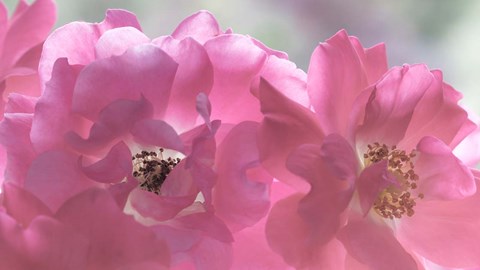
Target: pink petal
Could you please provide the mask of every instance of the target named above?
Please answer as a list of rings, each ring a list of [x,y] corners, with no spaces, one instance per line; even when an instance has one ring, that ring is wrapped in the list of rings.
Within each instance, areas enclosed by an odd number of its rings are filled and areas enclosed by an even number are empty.
[[[406,148],[413,147],[420,139],[426,135],[432,136],[442,140],[445,144],[450,145],[456,136],[461,132],[463,136],[457,143],[471,131],[472,124],[470,124],[465,110],[457,104],[457,98],[447,94],[441,71],[433,71],[434,81],[427,90],[417,106],[419,109],[415,110],[405,136],[405,140],[401,142]],[[462,128],[467,128],[463,132]]]
[[[232,242],[233,238],[229,230],[222,220],[217,217],[211,213],[205,212],[207,213],[197,213],[191,214],[176,218],[175,221],[179,223],[181,228],[184,228],[201,231],[205,235],[211,238],[227,243]]]
[[[114,56],[122,55],[131,47],[142,44],[149,43],[150,39],[143,33],[139,30],[133,27],[122,27],[120,28],[115,28],[107,31],[100,37],[95,45],[95,53],[96,59],[106,58]]]
[[[135,188],[130,194],[128,200],[132,207],[137,212],[144,217],[148,218],[152,218],[158,221],[164,221],[172,218],[178,214],[182,210],[193,203],[196,197],[196,194],[180,196],[166,196],[158,195],[154,193],[142,190],[139,188]]]
[[[31,221],[37,216],[42,215],[51,216],[52,214],[50,210],[46,205],[37,198],[27,191],[16,186],[15,184],[5,183],[4,187],[3,204],[8,214],[16,220],[20,224],[25,227],[28,227]]]
[[[59,58],[67,57],[69,65],[86,65],[95,59],[95,44],[103,33],[107,30],[120,27],[131,26],[140,30],[139,24],[134,14],[123,10],[108,10],[105,19],[100,23],[73,22],[54,31],[47,39],[44,44],[44,48],[39,67],[39,72],[42,82],[46,82],[50,80],[51,74],[55,61]]]
[[[36,155],[30,141],[30,131],[32,123],[32,114],[14,114],[5,114],[5,118],[0,123],[0,140],[7,154],[7,160],[4,178],[7,181],[11,181],[22,187],[23,185],[31,162],[32,162]],[[22,147],[18,147],[18,145],[22,145]]]
[[[418,158],[415,162],[415,172],[419,175],[418,191],[424,194],[426,199],[439,199],[443,200],[460,199],[472,195],[476,192],[476,184],[472,173],[464,164],[453,155],[450,148],[441,141],[433,137],[425,137],[417,144]]]
[[[376,85],[365,108],[365,117],[363,123],[358,129],[356,138],[362,144],[367,144],[377,142],[384,143],[391,146],[396,145],[404,136],[418,103],[433,81],[434,77],[424,65],[415,65],[392,68]]]
[[[147,100],[153,104],[155,115],[162,116],[168,103],[168,99],[175,74],[178,65],[164,52],[160,49],[152,45],[146,45],[140,45],[129,49],[124,55],[103,59],[97,60],[83,69],[79,76],[75,87],[72,106],[74,111],[80,113],[90,119],[94,119],[104,107],[116,100],[121,99],[137,100],[143,95]]]
[[[234,127],[222,142],[217,150],[216,159],[216,165],[218,177],[215,187],[214,196],[214,201],[216,213],[223,219],[232,230],[236,230],[253,225],[267,213],[270,204],[269,197],[269,181],[271,182],[273,178],[264,175],[265,180],[261,181],[251,179],[247,173],[248,170],[258,168],[260,165],[256,140],[258,123],[250,122],[244,122]]]
[[[232,252],[230,244],[213,239],[207,238],[203,238],[200,242],[195,245],[191,252],[194,261],[195,269],[202,270],[217,270],[230,269],[232,262]]]
[[[70,115],[74,85],[77,78],[78,71],[73,67],[68,64],[67,59],[61,58],[55,64],[52,73],[53,75],[52,80],[47,83],[44,93],[40,98],[35,108],[34,120],[32,124],[31,139],[36,150],[42,152],[52,148],[64,146],[64,135],[76,123]]]
[[[200,93],[209,93],[213,84],[213,67],[205,49],[198,42],[191,38],[186,38],[179,41],[170,37],[164,39],[159,47],[166,51],[178,64],[178,67],[173,84],[167,110],[164,119],[171,124],[178,130],[184,130],[192,127],[195,123],[198,116],[197,111],[195,111],[196,99]]]
[[[267,47],[265,44],[258,40],[252,37],[249,37],[254,44],[264,51],[270,56],[275,56],[276,58],[288,60],[288,54],[282,51],[280,51]],[[227,33],[228,29],[225,33],[226,34],[233,34],[231,33]]]
[[[310,102],[306,86],[307,76],[301,69],[298,69],[294,63],[287,60],[275,57],[269,57],[261,71],[260,76],[270,83],[284,95],[290,99],[302,105],[307,108],[310,106]],[[258,81],[253,87],[252,92],[257,96],[259,96],[258,90],[260,79]]]
[[[367,58],[364,50],[356,39],[349,37],[346,31],[342,30],[332,37],[325,43],[321,43],[315,50],[312,56],[308,72],[308,90],[312,104],[320,120],[320,125],[327,134],[335,132],[345,136],[348,121],[351,110],[356,97],[361,91],[376,80],[378,75],[382,70],[386,72],[386,58],[383,52],[378,53],[373,49],[369,49]],[[377,75],[366,76],[371,73],[375,73]],[[373,66],[376,70],[369,70]]]
[[[277,90],[269,83],[262,79],[260,83],[260,94],[261,108],[262,112],[265,116],[259,130],[259,141],[258,141],[260,156],[263,166],[267,168],[272,174],[276,178],[300,189],[308,190],[308,186],[300,179],[287,170],[284,165],[288,156],[292,150],[304,143],[315,143],[320,144],[323,138],[324,134],[318,125],[315,114],[298,104],[288,99]]]
[[[206,94],[202,92],[203,93],[198,94],[196,98],[196,109],[205,122],[205,124],[211,128],[210,118],[211,112],[211,104]]]
[[[348,223],[339,233],[337,237],[344,245],[348,253],[359,262],[369,266],[372,269],[385,269],[412,270],[417,269],[416,262],[412,257],[395,238],[392,232],[388,226],[379,224],[368,218],[351,218]]]
[[[147,119],[136,122],[131,131],[131,132],[137,142],[144,145],[149,145],[161,147],[170,149],[182,152],[184,151],[182,142],[180,138],[176,132],[166,121]]]
[[[137,122],[142,120],[151,116],[153,110],[152,105],[142,97],[137,101],[121,99],[114,101],[102,110],[98,118],[98,120],[92,127],[88,138],[84,139],[76,133],[72,131],[67,133],[65,136],[66,141],[73,147],[79,151],[85,153],[90,153],[108,146],[108,143],[112,142],[115,139],[127,134],[134,126]]]
[[[478,229],[480,225],[480,209],[478,206],[480,202],[480,193],[476,192],[473,196],[458,200],[448,201],[418,201],[416,206],[414,215],[402,221],[397,228],[398,237],[401,241],[410,246],[416,253],[437,264],[451,268],[463,268],[468,269],[480,266],[480,247],[478,244],[480,241],[480,233]]]
[[[56,150],[42,153],[35,158],[29,167],[27,176],[25,181],[24,188],[40,199],[54,212],[68,199],[72,196],[92,186],[94,184],[86,178],[78,165],[78,156],[64,151]]]
[[[294,150],[287,160],[286,166],[289,170],[307,180],[310,184],[311,188],[308,194],[300,200],[297,211],[300,217],[302,217],[307,226],[312,232],[312,236],[317,244],[321,245],[326,243],[332,239],[343,221],[342,213],[348,205],[351,199],[353,192],[353,184],[345,181],[335,174],[336,170],[329,167],[329,164],[324,160],[329,157],[323,156],[322,147],[317,145],[305,144]]]
[[[128,147],[125,143],[121,142],[110,149],[107,155],[102,159],[88,166],[82,168],[82,170],[89,178],[102,183],[115,183],[119,182],[123,179],[128,175],[132,173],[133,169],[131,153]]]
[[[56,10],[54,2],[50,0],[37,0],[30,6],[19,14],[11,21],[3,43],[2,60],[0,67],[2,71],[14,65],[14,63],[20,59],[27,51],[44,41],[51,29],[56,19]]]
[[[214,68],[214,85],[209,95],[209,99],[213,105],[212,112],[212,119],[221,119],[225,123],[237,123],[244,120],[257,120],[261,119],[258,100],[250,93],[250,87],[252,82],[261,69],[267,57],[266,53],[256,46],[251,40],[246,37],[238,35],[223,35],[210,40],[205,44],[205,48],[209,56]]]
[[[358,179],[356,183],[360,201],[361,208],[364,215],[367,215],[370,209],[381,191],[391,185],[398,185],[396,177],[390,173],[387,169],[387,160],[383,160],[373,164],[363,170]]]
[[[354,151],[349,143],[341,136],[337,134],[331,134],[326,136],[323,142],[321,147],[320,154],[323,159],[323,161],[335,176],[343,180],[348,180],[348,182],[353,184],[355,180],[358,167],[358,162]]]
[[[35,109],[35,105],[37,102],[38,98],[31,97],[15,93],[11,93],[8,98],[8,101],[5,107],[4,112],[7,113],[33,113]]]
[[[90,244],[88,256],[88,265],[86,269],[92,268],[99,269],[115,269],[121,266],[146,261],[168,264],[168,251],[164,243],[157,240],[152,231],[134,221],[131,216],[124,215],[115,202],[106,191],[95,189],[90,189],[67,201],[57,212],[56,216],[59,220],[73,228],[82,235],[90,240]]]
[[[318,242],[318,237],[322,237],[318,231],[310,226],[298,213],[298,204],[304,195],[297,194],[280,201],[274,205],[269,215],[266,225],[266,238],[272,250],[281,255],[286,262],[297,269],[338,269],[342,266],[345,254],[342,246],[334,239],[327,243],[323,243]]]
[[[184,39],[189,37],[193,38],[202,44],[221,33],[218,23],[214,17],[210,12],[206,11],[200,11],[188,17],[179,24],[172,34],[173,37],[177,39]]]

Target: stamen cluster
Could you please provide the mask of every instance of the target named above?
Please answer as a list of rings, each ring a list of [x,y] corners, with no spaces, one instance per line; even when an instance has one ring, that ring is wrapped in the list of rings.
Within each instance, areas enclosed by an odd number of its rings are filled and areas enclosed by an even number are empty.
[[[396,218],[400,218],[404,215],[411,216],[415,213],[413,209],[416,204],[415,198],[422,199],[424,195],[421,193],[416,197],[409,192],[417,188],[418,175],[414,172],[414,166],[412,159],[417,155],[413,149],[408,155],[404,150],[400,150],[393,146],[390,149],[387,145],[376,142],[372,145],[368,144],[368,151],[363,155],[367,165],[378,162],[382,160],[387,160],[388,164],[388,169],[397,179],[398,185],[393,184],[389,186],[382,191],[374,202],[373,209],[382,217],[391,219]]]
[[[159,148],[159,154],[153,151],[143,151],[132,156],[134,170],[133,171],[133,176],[139,180],[141,188],[159,195],[161,186],[164,182],[169,174],[173,169],[181,160],[180,158],[173,158],[169,157],[165,160],[163,157],[164,148]]]

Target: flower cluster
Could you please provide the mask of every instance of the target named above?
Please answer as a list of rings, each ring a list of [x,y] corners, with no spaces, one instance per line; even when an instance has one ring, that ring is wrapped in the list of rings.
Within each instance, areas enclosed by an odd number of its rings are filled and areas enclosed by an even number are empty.
[[[479,159],[477,126],[458,102],[462,95],[443,81],[441,72],[419,64],[388,68],[384,45],[364,49],[357,39],[341,31],[314,49],[307,74],[297,68],[284,53],[269,48],[254,38],[221,29],[212,14],[201,10],[182,21],[171,34],[151,39],[144,34],[134,14],[123,10],[109,10],[101,23],[73,22],[50,32],[55,20],[54,0],[37,0],[30,5],[21,0],[10,20],[1,4],[0,89],[3,93],[0,129],[0,246],[0,269],[95,269],[110,270],[145,269],[466,269],[480,267],[480,196],[477,192],[475,164]]]

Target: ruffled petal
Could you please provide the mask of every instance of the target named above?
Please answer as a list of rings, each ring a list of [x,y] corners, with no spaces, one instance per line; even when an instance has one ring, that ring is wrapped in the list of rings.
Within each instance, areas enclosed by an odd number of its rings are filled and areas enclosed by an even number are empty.
[[[464,165],[451,151],[451,149],[440,140],[433,137],[425,137],[417,144],[418,158],[415,162],[415,172],[419,175],[418,187],[418,191],[424,194],[426,199],[438,199],[443,200],[460,199],[472,195],[476,192],[476,184],[472,173],[469,168]]]
[[[3,188],[4,188],[3,196],[3,204],[8,214],[16,220],[20,224],[24,227],[28,227],[30,223],[35,217],[40,215],[51,216],[52,214],[50,210],[44,203],[34,196],[29,192],[16,186],[16,185],[10,183],[6,183]]]
[[[47,36],[54,24],[56,19],[56,9],[54,1],[50,0],[37,0],[21,12],[16,14],[10,23],[3,44],[3,48],[0,65],[0,70],[4,73],[6,69],[13,66],[22,56],[37,45],[43,42]]]
[[[95,44],[105,31],[115,28],[129,26],[134,27],[140,30],[140,26],[134,14],[124,10],[108,10],[105,19],[100,23],[73,22],[57,29],[49,36],[45,42],[43,51],[39,66],[39,73],[42,83],[49,81],[51,77],[51,73],[55,62],[58,58],[66,57],[71,65],[85,65],[95,60]]]
[[[178,69],[174,80],[166,113],[164,119],[173,125],[179,130],[184,130],[193,126],[197,119],[198,115],[195,109],[196,99],[199,93],[204,93],[208,95],[213,85],[213,67],[207,54],[205,48],[192,38],[186,38],[179,41],[170,37],[163,39],[159,46],[169,54],[178,64]]]
[[[161,147],[174,150],[181,152],[184,152],[183,144],[180,138],[174,129],[167,122],[159,120],[146,119],[136,122],[132,129],[131,133],[134,137],[135,141],[141,144],[145,145],[149,145]]]
[[[72,107],[73,111],[81,114],[94,121],[104,107],[118,99],[137,100],[143,96],[147,100],[152,103],[155,115],[159,116],[163,115],[167,106],[171,88],[176,71],[177,65],[167,54],[157,47],[149,44],[132,47],[122,55],[98,60],[85,67],[79,75],[74,91]]]
[[[378,224],[368,218],[350,218],[348,224],[339,232],[337,237],[344,245],[347,251],[355,260],[370,267],[369,269],[417,270],[417,266],[415,261],[412,257],[397,240],[388,226]]]
[[[122,142],[118,142],[115,146],[111,148],[107,155],[102,159],[88,166],[82,167],[82,170],[89,178],[101,183],[117,183],[124,179],[128,175],[132,173],[133,167],[132,162],[131,153],[127,145]]]
[[[298,104],[288,99],[277,90],[268,82],[262,79],[260,83],[260,95],[261,109],[264,117],[259,130],[259,139],[258,143],[260,155],[262,163],[272,174],[276,178],[300,189],[307,190],[308,186],[305,182],[294,175],[286,169],[285,164],[287,157],[293,149],[302,144],[309,143],[314,143],[321,144],[324,134],[318,125],[316,117],[314,113]]]
[[[268,243],[273,251],[281,255],[286,262],[297,269],[328,269],[326,270],[342,269],[345,253],[343,248],[336,239],[326,243],[320,243],[317,238],[322,237],[318,231],[310,226],[305,219],[298,214],[298,205],[304,194],[296,194],[280,201],[274,205],[268,217],[265,232]]]
[[[94,183],[86,178],[78,165],[78,157],[65,151],[55,150],[42,153],[35,158],[28,169],[28,174],[25,181],[24,188],[40,199],[54,212],[68,199],[72,196],[94,185]]]
[[[441,140],[448,145],[455,142],[455,145],[451,145],[452,149],[459,141],[453,142],[457,135],[462,136],[460,140],[473,130],[471,121],[468,118],[467,112],[457,104],[457,98],[449,94],[443,81],[443,77],[441,71],[432,71],[434,79],[431,85],[427,90],[422,98],[419,102],[412,116],[412,118],[401,145],[408,149],[415,146],[421,138],[427,135],[435,137]]]
[[[216,213],[227,223],[232,230],[237,230],[254,224],[267,213],[270,204],[269,197],[269,183],[274,179],[265,173],[256,175],[265,180],[257,180],[250,178],[254,175],[247,174],[250,169],[257,169],[260,165],[256,140],[258,123],[250,122],[243,122],[233,128],[219,146],[216,155],[216,171],[218,176],[214,192],[214,201]]]
[[[252,41],[246,37],[238,35],[223,35],[210,40],[205,44],[205,48],[212,63],[214,68],[214,85],[208,97],[213,105],[212,110],[212,119],[221,119],[225,123],[236,123],[247,120],[258,120],[262,118],[259,112],[259,101],[250,93],[250,87],[252,82],[262,68],[267,57],[266,53],[252,43]]]
[[[150,39],[143,33],[137,29],[133,27],[122,27],[120,28],[115,28],[107,31],[100,37],[95,45],[95,55],[96,59],[106,58],[114,56],[122,55],[131,47],[142,44],[149,43]]]
[[[206,11],[200,11],[188,17],[179,24],[172,34],[173,37],[177,39],[184,39],[189,37],[193,38],[202,44],[208,40],[222,33],[215,18],[210,12]]]
[[[355,99],[361,91],[378,78],[379,74],[386,71],[386,56],[375,49],[368,51],[368,58],[365,52],[358,40],[349,37],[344,29],[332,37],[325,43],[321,43],[315,50],[312,55],[308,72],[308,92],[313,106],[320,120],[320,125],[327,134],[332,133],[338,133],[345,136],[348,121]]]
[[[444,267],[468,269],[480,266],[480,244],[480,232],[478,229],[480,225],[480,192],[474,195],[460,200],[444,201],[431,200],[429,201],[418,201],[415,210],[415,214],[411,217],[402,220],[396,230],[399,239],[420,255],[433,262]]]
[[[98,269],[115,269],[121,266],[144,261],[150,261],[160,263],[165,265],[169,263],[169,252],[164,243],[157,240],[153,232],[147,228],[135,222],[131,216],[124,215],[107,191],[96,189],[90,189],[67,201],[58,211],[55,216],[59,220],[71,227],[90,241],[88,253],[88,264],[85,269],[93,268]]]
[[[403,139],[415,109],[425,92],[430,86],[434,79],[433,75],[430,72],[424,65],[413,65],[393,68],[377,83],[366,105],[365,112],[365,117],[363,123],[358,129],[356,135],[356,139],[364,148],[368,144],[376,142],[384,143],[391,146],[396,145]]]

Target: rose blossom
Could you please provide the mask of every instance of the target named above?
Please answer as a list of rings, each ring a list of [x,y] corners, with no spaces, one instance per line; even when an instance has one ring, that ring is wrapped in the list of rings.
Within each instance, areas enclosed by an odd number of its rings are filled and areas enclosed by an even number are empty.
[[[249,37],[221,31],[215,19],[207,12],[196,13],[182,22],[172,34],[151,40],[143,34],[134,15],[126,11],[109,10],[103,22],[96,24],[74,22],[56,30],[45,42],[39,67],[43,93],[36,103],[24,103],[8,113],[0,126],[0,138],[8,153],[4,200],[5,211],[0,220],[5,226],[0,232],[0,265],[14,268],[16,262],[2,257],[22,258],[26,267],[40,265],[54,269],[146,269],[171,266],[181,269],[227,269],[232,263],[232,243],[236,233],[252,226],[264,217],[269,207],[269,189],[272,179],[260,166],[255,135],[261,119],[259,103],[249,90],[252,84],[258,84],[260,76],[268,78],[280,88],[305,89],[305,74],[288,61],[285,54],[269,49],[258,41]],[[235,245],[235,252],[249,253],[248,245]],[[308,100],[304,91],[298,94],[302,100]],[[55,237],[58,241],[49,242],[47,237]]]
[[[422,262],[426,260],[445,267],[468,268],[480,266],[480,234],[478,228],[480,224],[479,198],[473,172],[451,152],[476,127],[457,103],[461,96],[457,91],[443,82],[441,71],[431,71],[424,65],[406,65],[388,70],[383,44],[365,50],[356,38],[347,36],[346,31],[340,31],[325,43],[321,43],[313,53],[308,73],[308,91],[313,110],[286,97],[266,80],[261,80],[259,92],[264,118],[261,126],[259,146],[263,162],[276,177],[298,190],[274,204],[265,227],[269,245],[288,263],[298,269],[422,269]]]

